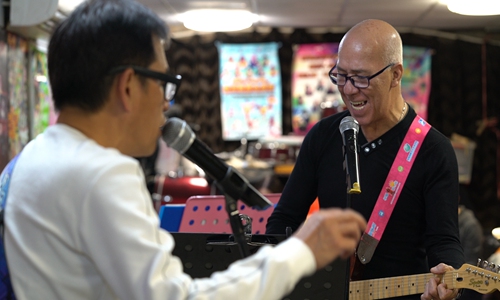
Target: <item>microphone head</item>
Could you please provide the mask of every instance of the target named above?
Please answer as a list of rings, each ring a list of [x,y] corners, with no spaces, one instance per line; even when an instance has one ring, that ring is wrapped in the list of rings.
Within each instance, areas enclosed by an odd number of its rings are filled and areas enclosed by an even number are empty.
[[[166,123],[162,129],[162,138],[166,143],[168,147],[172,148],[182,154],[186,152],[192,144],[196,138],[194,133],[190,127],[188,126],[186,122],[178,118],[169,118]]]
[[[341,121],[339,127],[339,129],[342,134],[347,130],[353,130],[357,133],[359,130],[359,123],[351,116],[345,116]]]

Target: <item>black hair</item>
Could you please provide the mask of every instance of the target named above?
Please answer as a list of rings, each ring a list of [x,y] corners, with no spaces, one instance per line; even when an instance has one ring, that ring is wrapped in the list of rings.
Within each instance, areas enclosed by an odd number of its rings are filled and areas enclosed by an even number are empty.
[[[59,110],[67,106],[74,106],[90,112],[99,110],[104,104],[110,90],[114,76],[107,75],[111,69],[119,65],[129,64],[147,67],[156,59],[152,36],[167,40],[168,29],[165,24],[154,12],[133,0],[91,0],[81,4],[73,11],[69,17],[59,24],[52,34],[48,50],[48,70],[55,108]]]

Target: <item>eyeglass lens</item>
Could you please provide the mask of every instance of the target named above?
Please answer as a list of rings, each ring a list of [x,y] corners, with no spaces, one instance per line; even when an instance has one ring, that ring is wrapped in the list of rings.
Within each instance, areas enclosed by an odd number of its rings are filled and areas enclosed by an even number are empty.
[[[177,87],[178,86],[174,83],[167,82],[165,85],[165,99],[168,101],[172,100],[174,98],[176,91]]]
[[[354,86],[360,88],[364,88],[368,87],[368,78],[363,77],[353,76],[354,77],[350,77],[349,79]],[[342,86],[344,86],[347,82],[347,76],[338,74],[336,77],[337,85]]]

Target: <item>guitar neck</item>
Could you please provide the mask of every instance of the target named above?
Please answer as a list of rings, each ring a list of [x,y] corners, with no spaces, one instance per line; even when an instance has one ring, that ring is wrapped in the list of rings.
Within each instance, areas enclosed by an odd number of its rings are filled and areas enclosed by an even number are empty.
[[[430,273],[422,274],[403,276],[357,281],[350,281],[349,300],[361,300],[382,299],[423,293],[425,289],[425,285],[429,280],[437,275]],[[446,284],[448,289],[462,289],[460,288],[470,289],[482,294],[490,293],[496,290],[500,290],[500,277],[498,268],[492,267],[495,271],[485,269],[468,264],[464,264],[460,269],[447,272],[438,276],[441,282]]]
[[[385,299],[393,297],[404,296],[423,293],[425,289],[425,285],[429,280],[435,276],[435,275],[431,273],[422,274],[385,278],[369,280],[353,281],[350,282],[349,300]],[[448,288],[455,288],[453,277],[453,272],[448,272],[441,278],[448,284]]]

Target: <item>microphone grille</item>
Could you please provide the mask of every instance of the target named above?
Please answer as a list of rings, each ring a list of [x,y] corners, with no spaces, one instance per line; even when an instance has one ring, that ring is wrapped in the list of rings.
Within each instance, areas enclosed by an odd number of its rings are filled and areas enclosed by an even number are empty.
[[[344,131],[352,129],[356,131],[357,133],[359,130],[359,125],[357,121],[351,116],[345,116],[341,121],[339,126],[339,130],[340,130],[342,134]]]
[[[191,128],[187,124],[186,122],[178,118],[169,118],[162,130],[162,137],[163,139],[169,147],[174,149],[182,154],[189,148],[195,139],[195,135]]]

